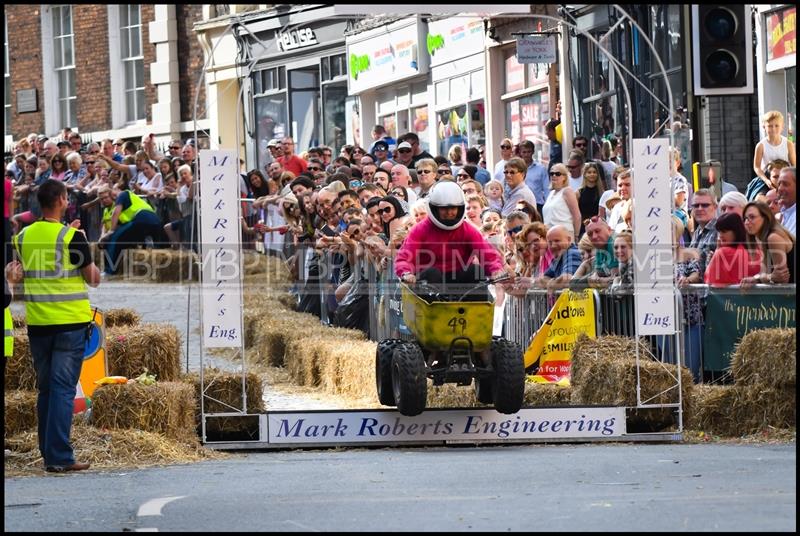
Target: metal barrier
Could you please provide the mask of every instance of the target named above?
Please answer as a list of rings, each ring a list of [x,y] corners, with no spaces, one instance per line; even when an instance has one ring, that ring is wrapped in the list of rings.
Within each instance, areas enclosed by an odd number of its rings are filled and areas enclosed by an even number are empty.
[[[727,370],[708,369],[706,342],[708,329],[729,329],[725,320],[706,318],[705,303],[710,295],[731,297],[740,300],[748,296],[780,296],[794,303],[796,285],[758,285],[745,291],[736,286],[709,289],[708,285],[691,285],[686,288],[676,290],[676,314],[679,324],[675,334],[664,336],[642,336],[649,344],[648,358],[667,364],[680,364],[690,369],[696,382],[725,380]],[[391,338],[410,339],[410,334],[402,319],[402,303],[399,281],[394,274],[393,261],[388,259],[383,269],[367,259],[357,259],[354,270],[361,270],[368,283],[369,303],[369,338],[375,341]],[[549,292],[543,289],[529,289],[524,296],[506,294],[502,336],[527,348],[533,336],[542,325],[561,291]],[[614,291],[591,289],[595,303],[597,336],[612,335],[634,338],[637,334],[634,290],[618,289]],[[300,276],[303,280],[299,288],[316,289],[322,305],[320,315],[322,322],[331,324],[326,303],[333,300],[330,277],[333,264],[329,254],[319,255],[319,281],[310,282],[308,266],[310,254],[300,255]],[[788,318],[786,326],[794,326],[795,310],[793,306],[783,317]],[[743,333],[734,326],[730,328],[732,344],[740,339]],[[699,324],[692,316],[699,306],[704,318]]]

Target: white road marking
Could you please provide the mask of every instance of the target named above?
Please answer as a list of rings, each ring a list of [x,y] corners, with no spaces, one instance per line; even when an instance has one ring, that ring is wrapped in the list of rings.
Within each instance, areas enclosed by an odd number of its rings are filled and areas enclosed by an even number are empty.
[[[177,496],[173,497],[164,497],[150,500],[140,506],[138,511],[137,516],[141,517],[146,516],[161,516],[161,509],[167,504],[173,501],[186,497],[187,496]]]
[[[159,532],[159,529],[155,528],[138,528],[133,531],[140,532]]]

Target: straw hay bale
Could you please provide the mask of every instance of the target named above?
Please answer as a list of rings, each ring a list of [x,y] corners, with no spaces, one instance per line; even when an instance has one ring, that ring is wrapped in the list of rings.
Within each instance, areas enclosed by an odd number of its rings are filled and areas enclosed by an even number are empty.
[[[775,328],[751,331],[745,335],[737,346],[733,354],[731,366],[736,384],[759,385],[777,388],[794,388],[796,384],[796,329],[786,329]]]
[[[434,386],[431,379],[428,379],[426,404],[426,408],[462,408],[485,407],[492,407],[478,402],[473,385],[467,386],[460,386],[450,383],[446,383],[440,386]]]
[[[36,407],[38,395],[37,392],[31,391],[12,390],[5,392],[4,409],[4,436],[6,439],[20,432],[31,430],[35,430],[37,426],[37,414]]]
[[[181,336],[177,327],[170,323],[143,323],[138,325],[116,326],[106,331],[107,368],[110,375],[118,375],[132,378],[141,374],[145,368],[160,381],[176,381],[180,375],[181,345]]]
[[[341,330],[341,339],[329,344],[330,349],[321,361],[321,382],[326,391],[356,399],[368,398],[377,403],[377,395],[375,377],[375,356],[377,345],[374,341],[358,340],[352,334],[353,330]]]
[[[254,285],[273,286],[276,288],[285,288],[292,284],[291,276],[286,263],[283,258],[270,255],[266,255],[245,251],[242,257],[242,270],[244,278],[248,285]]]
[[[72,426],[70,439],[77,460],[92,463],[92,469],[111,469],[194,462],[209,459],[226,459],[226,454],[204,448],[200,444],[196,436],[184,438],[179,441],[151,432],[136,430],[101,429],[87,424],[77,423]],[[6,456],[5,462],[6,476],[43,474],[43,462],[38,449],[38,440],[36,432],[25,432],[16,435],[6,441],[6,448],[11,449],[12,455]]]
[[[630,408],[637,406],[637,366],[635,358],[636,345],[635,340],[623,337],[611,336],[590,339],[583,334],[577,341],[572,353],[571,376],[571,403],[575,405],[626,406]],[[642,403],[651,404],[678,403],[677,380],[677,366],[656,362],[649,354],[649,347],[644,340],[640,340],[639,373]],[[675,423],[675,408],[649,408],[645,409],[632,409],[628,411],[628,431],[657,431]],[[693,385],[691,374],[686,367],[680,367],[682,396],[686,400]]]
[[[792,428],[796,426],[796,389],[779,389],[757,386],[731,385],[733,386],[698,385],[691,391],[689,407],[686,413],[686,428],[705,431],[713,434],[734,437],[755,433],[769,427],[778,428]]]
[[[103,428],[121,428],[141,430],[158,433],[176,439],[184,439],[195,434],[195,393],[193,387],[183,382],[159,382],[153,385],[146,385],[133,382],[126,384],[118,384],[104,385],[95,390],[92,402],[92,419],[95,426]]]
[[[570,404],[571,392],[571,388],[567,387],[563,387],[553,384],[543,384],[531,382],[525,382],[524,400],[523,405],[526,406],[540,407],[563,406]]]
[[[207,368],[204,372],[205,395],[204,408],[206,413],[214,413],[242,411],[242,374],[238,372],[230,372],[212,368]],[[255,373],[247,371],[245,375],[246,385],[245,393],[248,413],[263,413],[265,409],[263,399],[263,384],[261,378]],[[182,377],[182,381],[192,384],[194,388],[196,414],[200,416],[200,403],[201,389],[200,376],[198,372],[193,372]]]
[[[200,268],[197,264],[198,256],[192,251],[187,250],[157,249],[131,249],[127,260],[130,267],[129,273],[134,276],[141,277],[149,281],[166,282],[198,281]],[[193,277],[189,278],[190,272]]]
[[[112,308],[104,311],[104,320],[107,328],[124,325],[135,325],[140,323],[141,319],[141,315],[133,309],[125,308]]]
[[[36,376],[30,350],[30,346],[26,329],[14,329],[14,347],[13,356],[6,358],[6,364],[4,382],[5,390],[16,389],[31,391],[36,391]]]

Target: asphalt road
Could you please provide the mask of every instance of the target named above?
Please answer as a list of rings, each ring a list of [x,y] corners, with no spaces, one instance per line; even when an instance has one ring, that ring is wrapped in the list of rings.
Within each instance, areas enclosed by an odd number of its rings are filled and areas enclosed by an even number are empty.
[[[232,454],[227,460],[127,471],[5,479],[5,531],[443,531],[796,531],[796,444],[647,444],[590,444],[287,451]]]

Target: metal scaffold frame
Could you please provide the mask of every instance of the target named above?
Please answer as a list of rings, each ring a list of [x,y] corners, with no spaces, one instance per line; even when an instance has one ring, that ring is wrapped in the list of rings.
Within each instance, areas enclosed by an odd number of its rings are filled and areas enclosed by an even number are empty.
[[[247,368],[244,337],[241,337],[241,347],[235,348],[234,365],[237,373],[241,373],[241,407],[230,407],[230,411],[212,413],[206,411],[207,400],[214,400],[208,393],[215,380],[208,381],[205,374],[207,354],[201,342],[200,348],[201,416],[202,439],[206,446],[223,449],[282,448],[301,446],[308,447],[354,445],[398,445],[421,444],[550,442],[554,439],[510,439],[499,436],[477,439],[468,437],[436,438],[425,436],[418,439],[395,439],[368,435],[373,418],[379,431],[389,422],[400,423],[401,416],[393,409],[377,410],[284,411],[255,414],[248,413],[246,396]],[[669,112],[669,118],[674,116],[672,90],[663,64],[653,44],[639,25],[620,5],[613,5],[620,19],[600,41],[586,31],[579,29],[575,23],[563,18],[540,14],[514,14],[513,18],[525,18],[551,20],[560,26],[562,58],[570,32],[576,32],[592,42],[609,60],[620,80],[629,79],[643,87],[646,92]],[[664,103],[641,81],[636,78],[603,44],[606,36],[628,25],[637,28],[641,37],[649,48],[663,78],[668,96],[668,103]],[[641,434],[622,434],[611,437],[598,437],[588,438],[580,436],[561,438],[554,441],[604,441],[633,440],[648,441],[681,440],[683,430],[683,416],[680,373],[676,375],[673,388],[677,394],[677,402],[670,404],[653,404],[641,398],[641,383],[638,372],[640,356],[637,344],[637,403],[634,409],[671,408],[677,412],[677,429],[673,432]],[[234,15],[209,52],[197,80],[193,110],[194,132],[197,140],[198,97],[201,87],[205,85],[214,55],[226,36],[232,36],[241,54],[241,41],[244,34],[266,50],[267,46],[242,23],[239,15]],[[257,419],[258,433],[250,440],[208,441],[206,434],[207,419]],[[361,419],[362,437],[344,442],[335,437],[294,435],[296,442],[288,437],[312,421],[317,426],[343,426],[346,419]],[[260,58],[254,57],[242,62],[237,57],[236,66],[239,83],[235,121],[236,149],[243,147],[241,137],[244,100],[251,74]],[[424,418],[431,420],[459,416],[466,410],[460,409],[427,410],[419,417],[405,418],[409,422]],[[628,133],[632,133],[632,103],[628,85],[621,83],[627,105],[626,113]],[[477,418],[491,420],[499,415],[493,408],[468,410]],[[677,363],[683,363],[681,331],[678,327],[674,334]],[[278,442],[270,441],[270,426],[284,426],[284,439]],[[546,409],[554,414],[573,410],[589,412],[598,408],[563,407]],[[599,408],[613,415],[625,417],[625,408]],[[680,299],[674,299],[672,305],[676,318],[680,318]],[[201,217],[199,206],[201,192],[194,200],[196,214]],[[239,259],[242,260],[241,233],[240,229]],[[203,170],[199,170],[197,180],[203,181]],[[670,145],[674,147],[674,135],[670,131]],[[202,300],[197,300],[202,320]],[[187,320],[187,353],[190,333]],[[191,288],[187,297],[191,311]],[[635,338],[639,337],[638,323],[635,327]],[[545,410],[522,409],[523,412]],[[452,14],[454,18],[468,14]],[[376,317],[371,310],[373,324]],[[243,281],[238,292],[243,291]],[[492,18],[504,18],[501,14]],[[202,280],[199,289],[203,292]],[[342,15],[349,19],[353,15]]]

